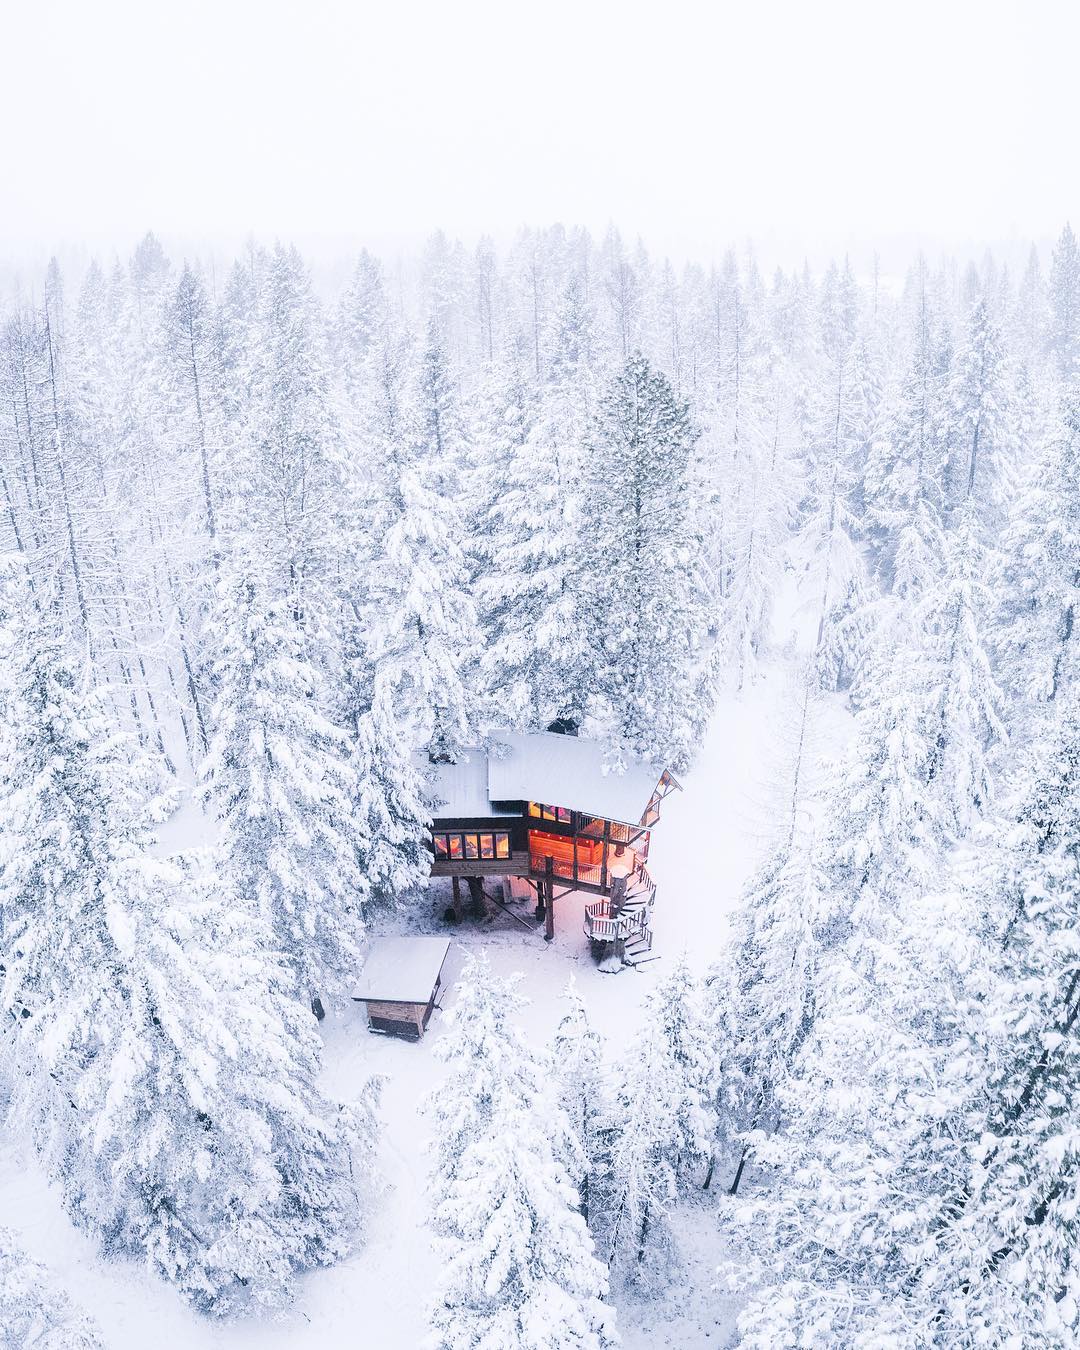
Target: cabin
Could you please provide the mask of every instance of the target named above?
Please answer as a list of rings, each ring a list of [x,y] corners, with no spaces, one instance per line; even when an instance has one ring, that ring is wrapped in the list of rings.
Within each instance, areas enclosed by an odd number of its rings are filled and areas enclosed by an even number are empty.
[[[353,999],[365,1004],[370,1031],[416,1041],[422,1038],[440,992],[443,968],[449,948],[449,940],[439,936],[403,935],[381,938],[374,943],[365,961]]]
[[[464,878],[474,898],[483,892],[484,877],[507,878],[530,887],[536,898],[536,919],[543,920],[546,940],[553,939],[556,901],[576,890],[594,898],[585,905],[584,930],[598,959],[613,954],[629,959],[652,947],[651,917],[656,889],[647,867],[651,832],[659,818],[661,801],[679,785],[671,774],[630,758],[620,773],[608,767],[603,744],[563,732],[519,733],[493,732],[488,748],[466,750],[455,763],[435,764],[433,791],[437,802],[431,835],[432,875],[452,877],[455,914],[461,916],[461,882]]]

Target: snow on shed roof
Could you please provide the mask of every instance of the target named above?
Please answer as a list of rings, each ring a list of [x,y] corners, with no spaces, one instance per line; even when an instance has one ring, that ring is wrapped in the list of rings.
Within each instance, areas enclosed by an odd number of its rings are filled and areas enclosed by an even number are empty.
[[[367,957],[353,999],[426,1004],[430,998],[440,975],[449,947],[449,939],[437,936],[405,935],[381,938],[375,941]]]
[[[487,756],[483,750],[473,748],[467,751],[468,758],[452,764],[442,763],[434,766],[435,774],[431,792],[440,804],[435,807],[435,817],[462,818],[487,818],[503,814],[517,814],[494,808],[488,794],[488,769]]]
[[[509,751],[501,758],[496,750],[487,758],[488,794],[491,800],[529,800],[562,806],[607,819],[633,825],[640,822],[662,774],[641,761],[630,760],[623,774],[605,768],[605,748],[600,742],[556,733],[518,733],[502,731],[493,733],[492,740]]]

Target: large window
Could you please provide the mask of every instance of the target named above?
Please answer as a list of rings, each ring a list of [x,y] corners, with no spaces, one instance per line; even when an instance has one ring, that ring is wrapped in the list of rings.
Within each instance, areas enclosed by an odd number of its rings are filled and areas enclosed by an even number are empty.
[[[529,814],[534,817],[550,821],[556,821],[562,823],[571,824],[572,814],[570,809],[543,803],[529,802]]]
[[[508,832],[435,832],[433,836],[434,850],[436,861],[485,860],[502,860],[510,858],[510,841]]]

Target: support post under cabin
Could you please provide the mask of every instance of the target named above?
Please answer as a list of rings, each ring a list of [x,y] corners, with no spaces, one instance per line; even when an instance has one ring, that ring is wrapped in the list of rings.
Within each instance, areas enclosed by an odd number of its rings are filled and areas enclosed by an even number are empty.
[[[452,878],[452,906],[454,915],[456,922],[461,923],[463,916],[460,883],[460,877],[455,874]]]
[[[610,913],[616,924],[616,936],[613,942],[613,949],[616,955],[621,959],[624,953],[625,939],[618,935],[620,926],[618,921],[625,899],[627,884],[627,876],[618,876],[613,879],[610,900]]]
[[[554,934],[554,859],[549,856],[545,862],[546,913],[545,917],[545,940],[549,942],[553,940]]]

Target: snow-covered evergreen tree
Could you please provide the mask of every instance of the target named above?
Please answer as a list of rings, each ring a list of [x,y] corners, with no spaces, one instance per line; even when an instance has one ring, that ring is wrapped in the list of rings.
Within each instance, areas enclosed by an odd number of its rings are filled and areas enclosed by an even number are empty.
[[[88,1315],[74,1306],[49,1270],[27,1256],[10,1230],[0,1228],[0,1347],[4,1350],[26,1350],[29,1346],[41,1350],[105,1350],[104,1342],[96,1325]]]
[[[454,500],[463,453],[447,367],[434,327],[422,356],[411,405],[403,401],[397,353],[391,347],[385,352],[395,363],[387,370],[386,398],[374,431],[384,459],[374,513],[381,545],[374,560],[367,599],[371,655],[378,677],[394,690],[396,712],[415,742],[425,746],[432,760],[453,756],[474,738],[475,700],[468,667],[480,644],[463,547],[464,532]]]
[[[433,1224],[442,1241],[444,1257],[428,1344],[435,1350],[464,1350],[482,1345],[495,1350],[594,1350],[613,1341],[613,1315],[606,1303],[607,1274],[596,1256],[567,1159],[580,1150],[555,1094],[547,1059],[532,1052],[510,1020],[523,1002],[511,983],[494,977],[484,957],[471,959],[460,977],[453,1032],[439,1042],[439,1053],[450,1068],[449,1078],[432,1097],[430,1108],[435,1133],[432,1184]]]
[[[388,689],[375,687],[370,708],[359,716],[350,767],[355,795],[354,815],[359,864],[367,897],[376,904],[392,904],[415,893],[426,884],[431,865],[426,836],[431,819],[424,795],[424,785],[396,721]]]
[[[3,953],[2,1010],[9,1016],[11,1115],[33,1141],[75,1220],[92,1232],[109,1252],[139,1254],[203,1310],[218,1312],[282,1301],[294,1273],[338,1258],[349,1249],[358,1229],[360,1199],[352,1174],[356,1162],[369,1168],[373,1129],[370,1099],[346,1109],[324,1099],[317,1086],[318,1043],[311,1017],[262,917],[243,898],[151,856],[124,741],[111,735],[97,694],[80,690],[14,580],[4,590],[5,621],[0,654],[4,780],[0,800],[0,949]]]
[[[947,469],[949,509],[956,509],[969,498],[977,502],[986,520],[997,519],[1013,487],[1015,470],[1014,406],[1007,359],[999,329],[984,298],[978,301],[970,314],[955,353],[950,381],[946,431],[948,448]]]
[[[320,994],[339,991],[358,969],[361,914],[368,887],[356,857],[356,792],[348,736],[329,719],[325,677],[312,659],[288,596],[272,597],[240,558],[223,564],[212,625],[218,641],[213,670],[217,691],[210,748],[200,770],[203,796],[221,824],[221,846],[229,882],[273,930],[304,998],[317,1000]]]
[[[900,601],[918,600],[937,575],[940,560],[942,517],[945,505],[945,447],[943,443],[948,356],[930,300],[925,264],[920,263],[914,283],[917,291],[914,330],[909,361],[894,393],[887,399],[878,436],[873,439],[863,472],[868,525],[873,534],[885,585]]]
[[[706,1165],[713,1126],[710,1108],[715,1069],[700,990],[683,957],[646,999],[642,1031],[625,1054],[612,1098],[612,1137],[605,1211],[599,1223],[610,1266],[624,1282],[649,1282],[657,1266],[663,1268],[670,1249],[669,1215],[682,1187],[700,1182]]]
[[[1054,702],[1065,685],[1077,676],[1076,618],[1080,589],[1080,390],[1065,391],[1048,425],[1043,442],[1024,473],[1004,541],[1004,557],[997,593],[998,628],[994,636],[1005,663],[1001,678],[1026,700]]]
[[[1080,375],[1080,247],[1070,224],[1065,225],[1054,251],[1049,280],[1050,313],[1048,331],[1048,345],[1058,379],[1065,385],[1075,382]]]
[[[688,753],[694,689],[693,673],[704,629],[700,544],[690,529],[691,456],[696,434],[686,405],[676,399],[667,381],[638,353],[630,357],[604,393],[588,436],[585,472],[587,543],[591,573],[591,623],[603,650],[602,694],[616,739],[650,760],[678,764]]]
[[[588,1223],[596,1222],[605,1213],[611,1124],[609,1102],[609,1088],[605,1071],[603,1039],[590,1023],[585,1003],[572,978],[564,995],[569,1005],[556,1031],[553,1058],[558,1077],[560,1102],[570,1124],[574,1150],[569,1166],[573,1174],[579,1174],[580,1210]]]

